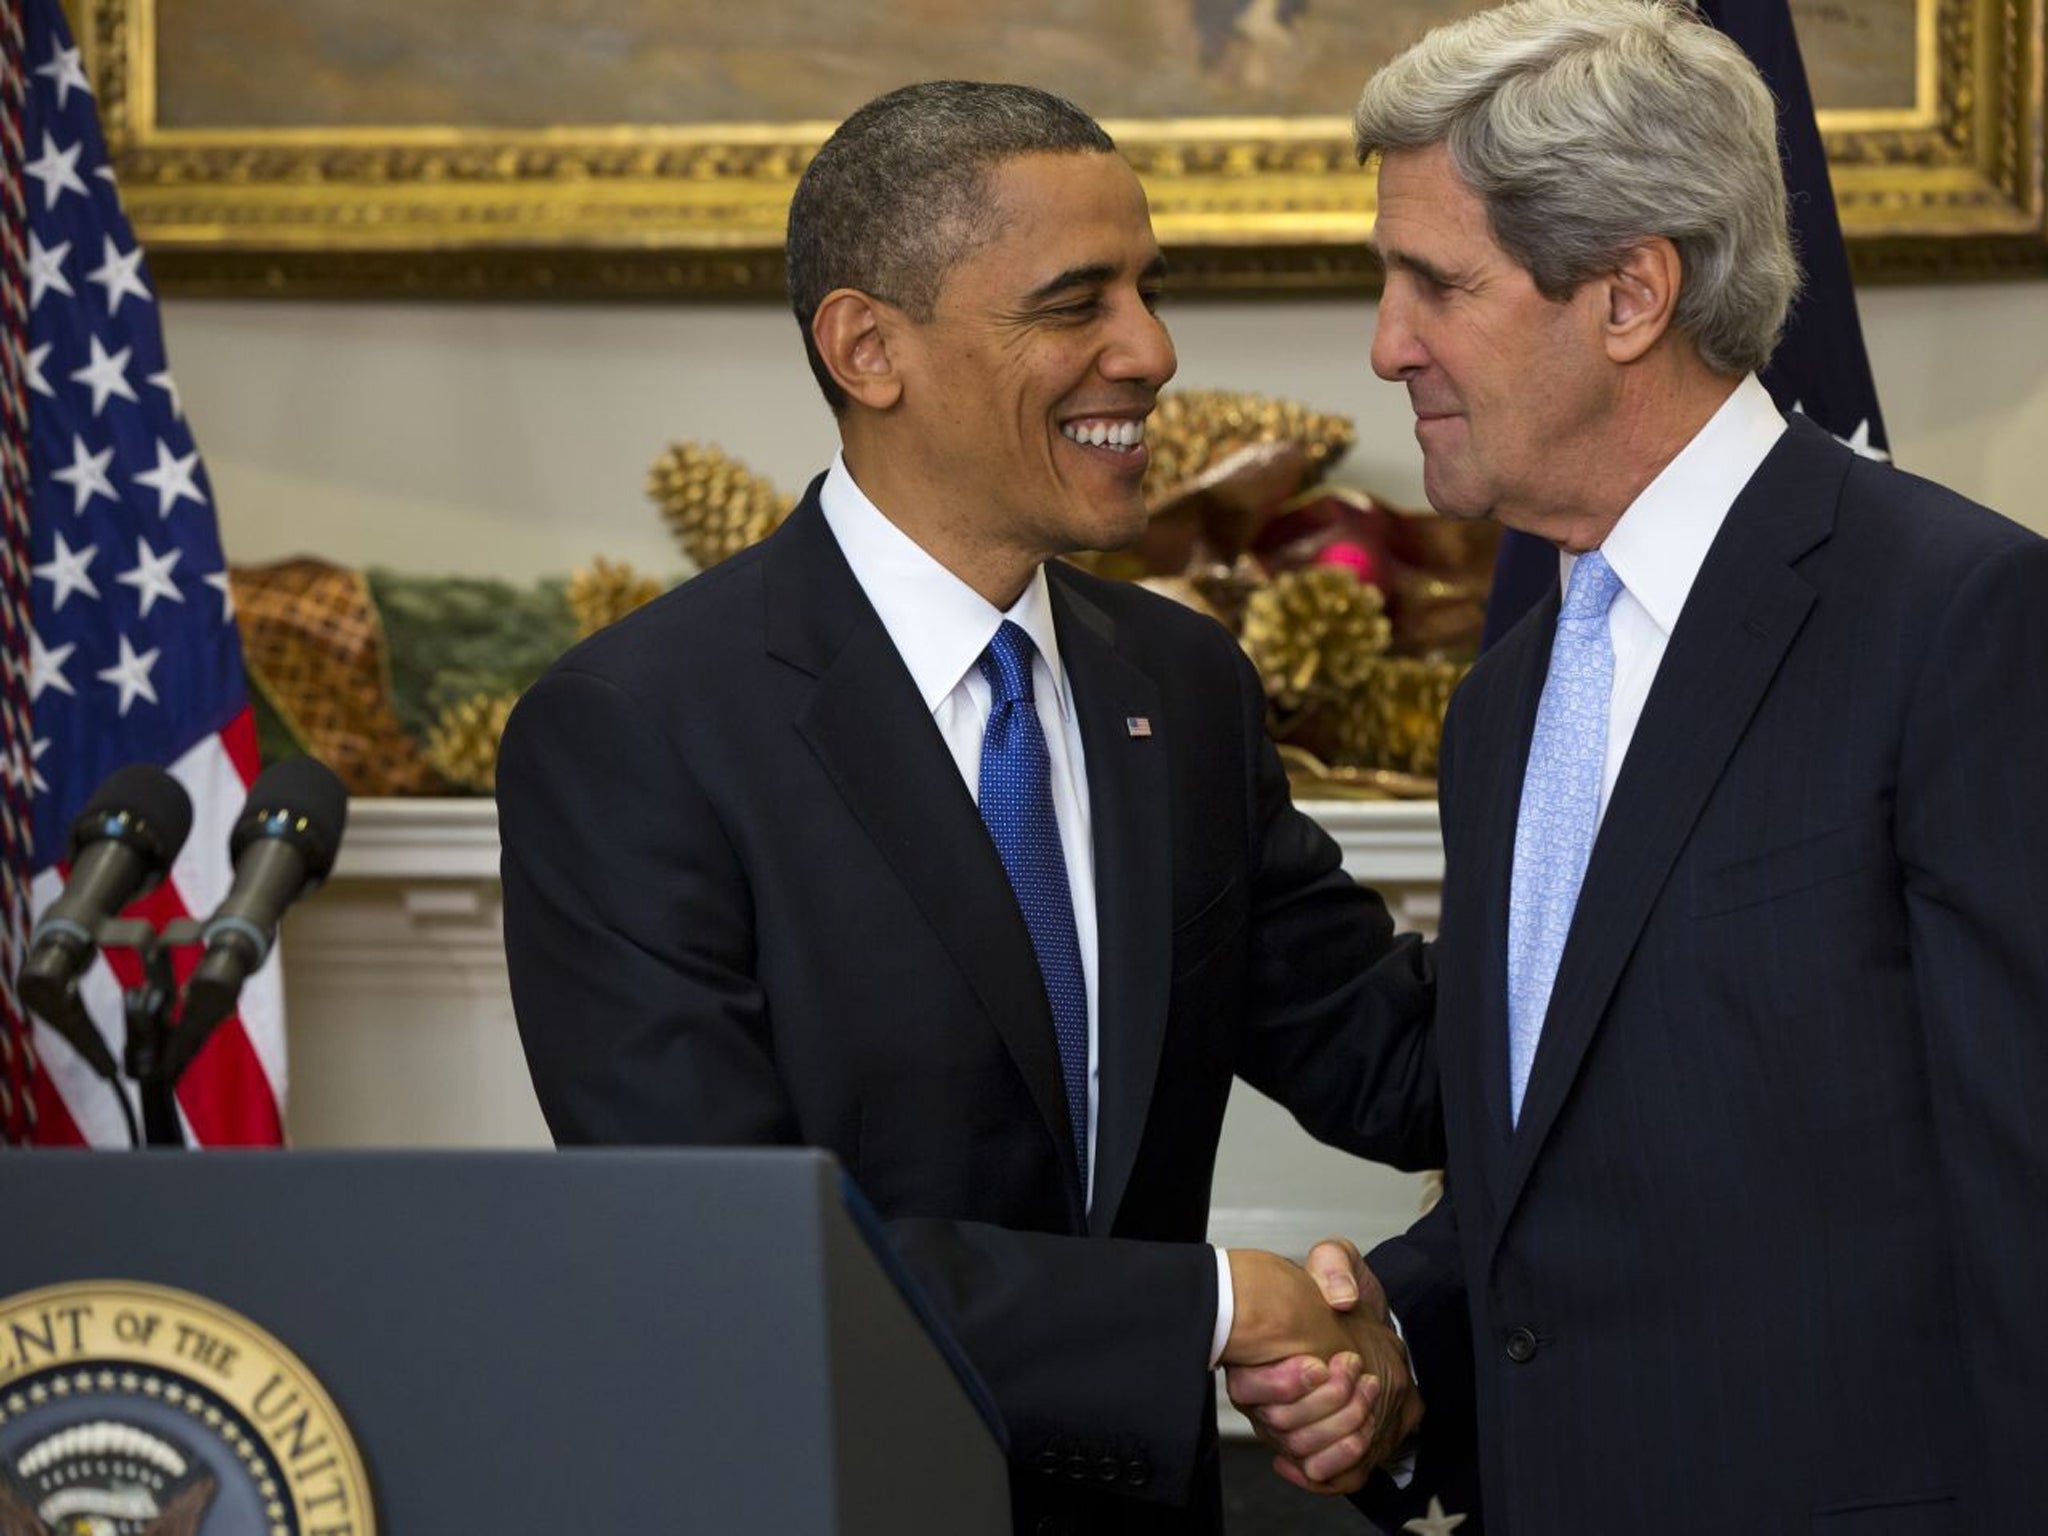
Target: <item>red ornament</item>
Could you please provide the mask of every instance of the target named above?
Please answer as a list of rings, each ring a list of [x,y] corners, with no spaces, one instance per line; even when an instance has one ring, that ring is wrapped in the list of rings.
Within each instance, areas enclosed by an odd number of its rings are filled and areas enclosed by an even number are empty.
[[[1362,583],[1382,585],[1382,558],[1380,552],[1367,544],[1351,539],[1337,539],[1323,546],[1314,556],[1314,563],[1349,570]]]

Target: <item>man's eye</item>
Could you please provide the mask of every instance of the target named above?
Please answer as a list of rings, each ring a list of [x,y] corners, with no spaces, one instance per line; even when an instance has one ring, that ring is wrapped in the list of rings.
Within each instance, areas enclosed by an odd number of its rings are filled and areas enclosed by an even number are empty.
[[[1163,289],[1153,288],[1140,290],[1141,301],[1148,312],[1157,313],[1160,308],[1166,301],[1167,296]]]

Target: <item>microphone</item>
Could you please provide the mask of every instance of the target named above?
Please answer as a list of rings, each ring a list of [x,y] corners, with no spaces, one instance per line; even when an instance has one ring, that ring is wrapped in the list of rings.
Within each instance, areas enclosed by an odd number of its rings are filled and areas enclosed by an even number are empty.
[[[272,765],[257,778],[229,842],[235,872],[229,893],[200,929],[206,952],[186,984],[184,1010],[168,1051],[167,1076],[172,1080],[193,1057],[211,1029],[233,1011],[242,984],[268,957],[282,913],[292,902],[316,888],[332,870],[346,821],[347,791],[335,774],[316,758],[301,756]]]
[[[116,1075],[116,1066],[102,1036],[77,1000],[77,981],[97,950],[99,925],[165,878],[190,831],[194,809],[184,788],[161,767],[134,763],[109,774],[71,826],[69,840],[70,879],[35,927],[17,986],[22,1002],[56,1028],[94,1069],[111,1081]]]

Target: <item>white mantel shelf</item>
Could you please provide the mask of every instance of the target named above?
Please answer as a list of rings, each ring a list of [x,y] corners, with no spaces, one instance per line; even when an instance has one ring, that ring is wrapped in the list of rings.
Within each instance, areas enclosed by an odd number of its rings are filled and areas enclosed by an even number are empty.
[[[488,799],[430,799],[362,798],[351,803],[349,823],[334,878],[338,881],[375,880],[419,881],[496,879],[499,849],[495,803]],[[1301,808],[1317,820],[1343,848],[1346,869],[1356,878],[1375,884],[1437,884],[1443,873],[1438,807],[1435,801],[1301,801]]]

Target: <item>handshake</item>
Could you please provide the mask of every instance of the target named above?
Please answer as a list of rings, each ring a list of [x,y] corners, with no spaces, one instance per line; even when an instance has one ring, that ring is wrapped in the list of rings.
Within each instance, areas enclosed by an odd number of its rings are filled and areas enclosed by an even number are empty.
[[[1340,1238],[1317,1244],[1301,1267],[1267,1251],[1230,1249],[1228,1255],[1236,1305],[1223,1356],[1230,1399],[1250,1419],[1260,1440],[1275,1452],[1275,1469],[1284,1479],[1311,1492],[1346,1495],[1363,1487],[1372,1471],[1398,1456],[1422,1419],[1423,1405],[1414,1385],[1406,1348],[1393,1327],[1384,1293],[1353,1244]]]

